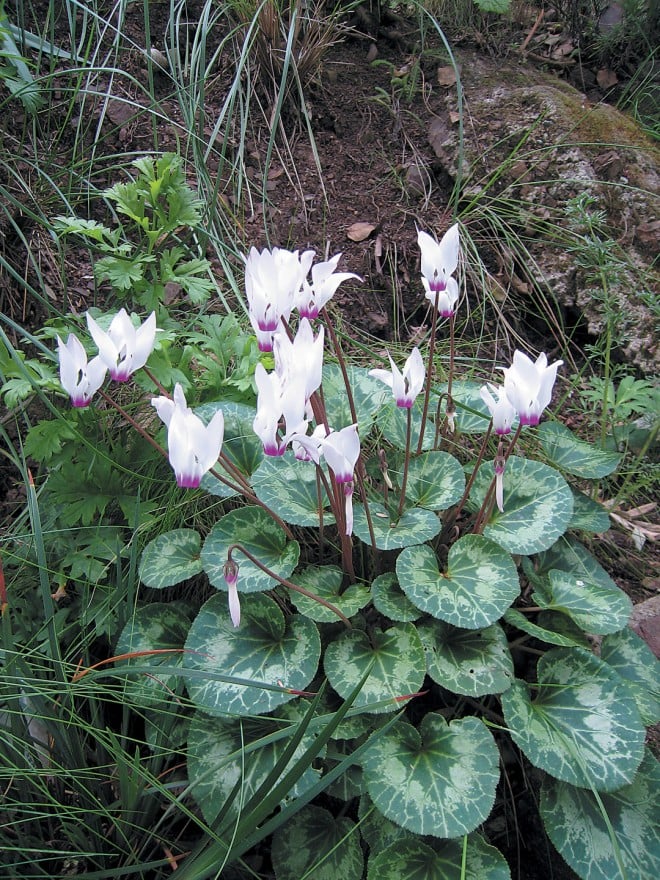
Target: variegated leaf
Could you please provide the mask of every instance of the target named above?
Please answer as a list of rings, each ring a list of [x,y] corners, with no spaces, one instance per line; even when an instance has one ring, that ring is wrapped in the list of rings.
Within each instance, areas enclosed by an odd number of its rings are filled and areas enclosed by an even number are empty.
[[[583,649],[556,648],[541,657],[537,669],[538,684],[532,700],[529,685],[517,680],[501,697],[504,716],[514,740],[533,764],[557,778],[575,785],[608,792],[631,782],[642,758],[644,731],[634,699],[627,685],[606,663]]]
[[[448,723],[440,714],[429,713],[422,719],[418,730],[406,722],[400,720],[385,734],[375,738],[363,757],[363,769],[368,792],[378,809],[389,819],[418,834],[447,838],[458,837],[475,829],[487,818],[493,806],[499,774],[499,760],[498,751],[492,736],[482,721],[471,716]]]
[[[227,560],[228,547],[236,543],[241,544],[267,568],[283,578],[288,578],[297,564],[300,551],[298,542],[288,541],[284,530],[263,509],[256,507],[244,507],[230,511],[216,522],[205,539],[201,553],[202,564],[211,584],[218,589],[225,590],[224,567]],[[258,592],[274,588],[278,582],[238,550],[234,554],[234,560],[239,566],[238,590],[242,593]]]
[[[491,538],[511,553],[520,554],[537,553],[550,547],[566,531],[573,513],[573,496],[571,490],[559,472],[549,466],[533,460],[513,456],[508,459],[504,473],[504,513],[495,507],[483,531],[484,536]],[[470,495],[471,503],[474,508],[481,507],[494,475],[492,463],[484,463],[478,473]]]
[[[549,778],[544,781],[541,794],[540,812],[551,841],[571,867],[582,880],[649,880],[660,875],[660,770],[657,760],[647,751],[633,781],[613,792],[596,795],[591,791]]]
[[[370,592],[367,586],[362,584],[351,584],[342,591],[344,576],[343,571],[335,566],[310,566],[291,577],[292,582],[336,606],[349,619],[370,601]],[[291,600],[299,612],[317,622],[336,623],[339,618],[333,611],[311,598],[292,590],[290,596]]]
[[[185,667],[196,672],[187,676],[187,685],[192,700],[201,710],[214,715],[232,714],[243,715],[265,713],[296,697],[295,691],[304,690],[316,673],[321,650],[319,632],[312,621],[299,615],[284,616],[278,605],[268,596],[259,593],[241,597],[241,627],[234,628],[229,618],[226,598],[221,595],[213,596],[204,604],[192,625],[186,642]],[[230,676],[243,682],[228,680]]]
[[[598,479],[610,474],[615,470],[622,458],[621,454],[601,449],[577,437],[563,424],[553,421],[548,421],[541,424],[538,429],[538,435],[544,450],[549,460],[555,465],[570,474],[586,479]]]
[[[519,583],[516,568],[510,555],[497,544],[480,535],[465,535],[456,542],[449,551],[446,574],[440,572],[436,555],[431,547],[426,545],[405,548],[397,559],[396,568],[399,583],[411,602],[424,612],[461,628],[470,629],[481,629],[497,621],[519,594]]]
[[[139,567],[139,579],[147,586],[154,589],[163,589],[178,584],[202,572],[200,556],[201,536],[195,529],[175,529],[161,534],[146,545],[142,554]]]
[[[252,484],[257,497],[280,516],[286,522],[294,525],[318,527],[321,520],[320,515],[322,511],[324,524],[334,524],[334,515],[330,512],[328,499],[322,485],[320,497],[316,466],[312,462],[298,461],[290,451],[282,457],[265,457],[262,463],[252,477]]]
[[[441,523],[438,517],[433,511],[420,508],[411,508],[405,511],[400,518],[392,517],[382,504],[369,503],[369,508],[376,546],[379,550],[391,550],[422,543],[435,537],[440,531]],[[371,541],[368,521],[362,504],[354,504],[354,533],[369,546]]]
[[[471,834],[467,839],[465,870],[463,871],[463,841],[424,842],[420,839],[398,841],[384,849],[373,852],[369,859],[367,880],[512,880],[509,868],[502,854],[494,847],[489,845],[477,834]]]
[[[453,693],[476,697],[484,695],[501,693],[509,687],[514,677],[513,662],[504,632],[499,625],[494,624],[484,629],[476,630],[460,629],[440,620],[428,621],[418,624],[418,631],[426,653],[428,674],[434,681]]]
[[[368,707],[369,711],[378,712],[394,711],[403,704],[401,697],[415,693],[421,688],[426,670],[424,651],[415,627],[411,624],[399,623],[384,632],[373,632],[371,642],[366,633],[356,629],[343,631],[326,649],[324,661],[325,672],[332,686],[344,699],[350,694],[373,663],[371,671],[354,703],[353,707]],[[384,705],[373,705],[385,701]]]
[[[274,833],[272,848],[272,858],[277,880],[300,880],[305,877],[321,880],[361,880],[364,868],[364,859],[360,845],[359,834],[354,822],[346,817],[335,819],[330,812],[320,807],[310,805],[304,808],[293,818]]]

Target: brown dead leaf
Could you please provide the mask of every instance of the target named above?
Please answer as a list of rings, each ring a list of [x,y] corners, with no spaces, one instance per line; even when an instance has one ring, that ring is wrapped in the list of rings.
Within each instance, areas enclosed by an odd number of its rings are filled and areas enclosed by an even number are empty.
[[[449,116],[450,120],[453,125],[457,124],[460,120],[461,117],[459,113],[455,111],[449,111]]]
[[[450,87],[456,84],[456,74],[454,68],[451,66],[445,66],[443,67],[439,67],[437,71],[437,77],[439,85],[446,87]]]
[[[607,89],[611,88],[619,82],[618,78],[616,74],[613,70],[606,68],[601,68],[597,73],[596,79],[598,84],[601,89]]]
[[[350,226],[347,230],[347,237],[354,242],[362,242],[369,238],[376,228],[376,225],[365,221],[358,221]]]

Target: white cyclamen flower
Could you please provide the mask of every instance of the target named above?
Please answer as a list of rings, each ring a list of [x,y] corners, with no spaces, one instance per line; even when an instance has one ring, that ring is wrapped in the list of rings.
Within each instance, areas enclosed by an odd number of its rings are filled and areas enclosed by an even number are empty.
[[[422,280],[426,293],[426,297],[434,306],[437,298],[439,314],[444,317],[449,317],[454,314],[456,304],[459,297],[459,291],[457,281],[452,277],[458,265],[459,243],[459,224],[454,224],[445,234],[439,243],[424,231],[418,231],[418,242],[421,252],[421,262]]]
[[[281,380],[284,387],[301,379],[304,385],[304,392],[305,402],[309,401],[310,396],[321,386],[322,376],[324,345],[324,328],[321,327],[315,338],[310,322],[307,318],[303,318],[292,341],[286,334],[278,334],[273,340],[273,350],[275,362],[275,369]]]
[[[353,485],[353,474],[360,452],[360,444],[356,423],[337,431],[332,431],[324,438],[320,439],[319,446],[328,465],[334,474],[336,482],[343,486],[345,501],[346,534],[350,536],[353,530],[353,509],[352,505]]]
[[[163,396],[152,398],[151,403],[168,429],[168,446],[169,460],[177,478],[177,485],[181,488],[197,488],[200,484],[202,477],[216,464],[222,448],[224,429],[224,420],[222,411],[218,410],[207,425],[188,408],[182,387],[178,382],[175,386],[172,399]]]
[[[326,261],[315,264],[311,267],[312,281],[311,285],[305,280],[299,293],[296,298],[296,304],[301,318],[315,319],[321,310],[334,295],[339,285],[349,278],[355,278],[361,281],[360,277],[353,273],[339,273],[335,271],[341,256],[341,252]]]
[[[488,407],[493,423],[493,429],[497,435],[504,435],[511,432],[511,426],[516,416],[516,410],[509,400],[504,387],[494,385],[490,383],[481,387],[480,394],[482,399]],[[497,397],[492,397],[494,393]]]
[[[60,371],[60,381],[64,389],[69,395],[73,406],[79,408],[86,407],[103,382],[108,368],[99,355],[88,361],[86,352],[81,342],[74,334],[70,334],[66,344],[57,336]]]
[[[388,385],[392,390],[394,398],[398,407],[411,408],[416,398],[422,390],[425,377],[425,369],[419,349],[415,347],[406,362],[402,373],[396,365],[388,352],[388,356],[392,369],[388,371],[383,369],[375,369],[368,371],[370,375]]]
[[[558,368],[564,363],[560,360],[548,365],[546,353],[541,353],[535,362],[522,352],[515,350],[512,366],[503,369],[504,375],[504,387],[508,399],[518,413],[521,425],[538,426],[541,414],[550,402]]]
[[[301,254],[278,248],[266,249],[260,252],[253,246],[245,260],[245,286],[249,309],[249,316],[261,351],[272,351],[273,336],[280,331],[282,319],[288,321],[296,298],[308,273],[314,255],[314,251],[307,251]]]
[[[123,307],[112,319],[107,332],[103,331],[94,319],[87,312],[87,322],[90,333],[99,349],[99,355],[107,366],[112,379],[121,382],[125,381],[137,370],[144,366],[154,347],[156,332],[156,317],[154,311],[137,330]]]

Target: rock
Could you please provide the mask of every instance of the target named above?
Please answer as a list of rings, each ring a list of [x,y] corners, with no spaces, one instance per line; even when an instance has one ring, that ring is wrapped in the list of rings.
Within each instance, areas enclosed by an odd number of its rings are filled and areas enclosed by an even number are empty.
[[[635,605],[630,620],[629,625],[648,645],[656,657],[660,657],[660,594]]]
[[[657,254],[658,218],[660,211],[660,151],[632,118],[605,104],[590,105],[580,91],[553,75],[521,62],[514,57],[493,59],[466,52],[460,54],[463,91],[470,124],[465,126],[463,192],[471,201],[471,222],[483,223],[488,214],[479,215],[481,202],[495,215],[501,200],[502,219],[515,226],[517,208],[519,225],[531,237],[525,241],[532,258],[526,261],[528,278],[571,315],[578,315],[585,330],[596,337],[604,327],[602,303],[594,293],[595,280],[568,249],[566,212],[571,200],[585,192],[594,198],[592,211],[602,212],[606,250],[617,258],[617,276],[610,279],[610,293],[619,304],[621,320],[616,323],[618,354],[646,373],[658,373],[660,358],[651,294],[660,287],[660,273],[652,261]],[[436,114],[429,128],[429,140],[442,166],[455,181],[459,171],[458,134],[444,116]],[[449,112],[456,108],[453,91],[444,98]],[[490,237],[497,239],[496,227]]]

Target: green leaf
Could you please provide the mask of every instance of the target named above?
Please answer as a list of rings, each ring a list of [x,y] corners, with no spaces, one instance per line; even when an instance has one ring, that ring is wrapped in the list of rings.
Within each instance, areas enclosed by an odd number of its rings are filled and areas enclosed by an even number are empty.
[[[548,421],[541,424],[538,428],[538,435],[544,450],[550,461],[559,468],[573,475],[586,479],[597,479],[608,475],[614,471],[622,459],[622,454],[606,451],[578,438],[569,429],[559,422]]]
[[[176,687],[178,676],[170,673],[159,675],[158,670],[161,665],[170,668],[182,665],[183,647],[190,624],[189,618],[181,612],[181,607],[162,603],[153,603],[142,607],[138,607],[120,634],[115,647],[115,655],[156,651],[167,651],[167,653],[136,657],[132,659],[116,661],[116,668],[124,668],[136,665],[150,667],[150,673],[126,678],[125,695],[140,706],[159,704],[164,698],[169,698]]]
[[[503,855],[494,847],[489,845],[477,834],[471,834],[467,839],[465,873],[462,869],[463,855],[463,841],[424,842],[418,838],[398,841],[383,849],[373,850],[369,859],[367,880],[511,880],[511,875]]]
[[[570,617],[582,628],[588,632],[602,634],[618,632],[627,624],[632,610],[632,604],[629,598],[616,584],[588,551],[573,537],[565,536],[546,552],[537,558],[538,572],[545,577],[532,596],[541,607],[561,611]]]
[[[252,428],[256,410],[252,406],[225,400],[205,404],[195,409],[195,413],[206,423],[210,421],[217,410],[221,408],[224,418],[224,437],[222,450],[229,460],[249,482],[264,458],[262,445]],[[201,487],[210,493],[222,497],[228,498],[240,493],[222,483],[213,474],[207,473],[202,480]],[[216,466],[219,473],[235,482],[232,476],[226,472],[222,464]]]
[[[367,368],[348,365],[346,367],[358,418],[358,431],[361,437],[366,437],[372,425],[376,415],[391,395],[391,390],[381,382],[370,376]],[[345,385],[340,367],[336,364],[326,364],[323,369],[323,391],[329,427],[333,430],[338,430],[353,423]]]
[[[418,625],[418,632],[426,653],[428,674],[437,683],[454,693],[476,697],[488,694],[500,694],[509,687],[514,677],[513,663],[504,631],[496,623],[482,630],[464,630],[439,620],[430,620]]]
[[[626,681],[632,692],[637,704],[644,725],[652,725],[660,722],[660,663],[644,640],[629,628],[626,627],[619,632],[604,637],[601,644],[600,657]]]
[[[339,608],[349,618],[370,602],[370,592],[367,586],[360,584],[351,584],[341,593],[344,577],[342,570],[334,566],[310,566],[292,577],[292,582],[304,588]],[[299,612],[317,622],[334,623],[338,622],[338,617],[334,612],[310,598],[291,590],[291,600]]]
[[[559,472],[548,466],[536,461],[511,457],[507,462],[504,474],[504,513],[500,513],[495,507],[484,529],[483,534],[500,544],[504,549],[516,554],[530,554],[539,552],[551,546],[567,529],[573,513],[573,498],[571,490]],[[481,466],[470,495],[473,508],[481,506],[493,476],[492,465]]]
[[[288,452],[282,457],[264,457],[263,461],[253,476],[252,485],[258,498],[288,523],[300,526],[319,526],[320,518],[319,513],[322,505],[324,525],[334,523],[334,516],[329,509],[329,501],[321,483],[320,500],[316,466],[312,462],[298,461],[292,452]]]
[[[399,583],[410,600],[422,611],[461,628],[478,630],[488,626],[498,620],[519,594],[520,589],[516,568],[510,555],[497,544],[479,535],[464,535],[449,550],[446,575],[440,572],[436,555],[431,547],[424,545],[404,549],[397,559],[396,568]]]
[[[538,683],[534,700],[527,684],[517,680],[501,697],[504,716],[514,740],[533,764],[559,779],[581,787],[592,787],[600,791],[610,791],[631,782],[642,758],[644,730],[630,689],[608,665],[583,649],[555,648],[540,658],[537,670]]]
[[[658,763],[650,752],[646,751],[638,772],[632,782],[611,793],[601,794],[598,799],[592,792],[549,778],[544,781],[541,793],[540,813],[551,841],[571,867],[584,880],[647,880],[660,875],[660,771]]]
[[[387,818],[419,834],[447,838],[457,837],[474,830],[487,818],[493,806],[499,774],[498,750],[490,733],[480,719],[468,717],[448,723],[439,714],[429,713],[422,719],[418,731],[406,722],[399,720],[387,734],[379,736],[368,748],[363,759],[364,776],[369,794],[377,807]]]
[[[372,583],[372,598],[374,606],[382,614],[393,621],[410,622],[417,620],[420,616],[420,611],[408,598],[401,589],[396,576],[394,572],[385,572],[374,579]]]
[[[475,0],[476,4],[482,12],[489,13],[504,14],[509,11],[511,0]]]
[[[288,578],[297,565],[300,549],[296,541],[287,541],[285,531],[261,508],[246,507],[231,511],[219,519],[212,528],[204,542],[201,553],[201,562],[211,584],[218,589],[227,590],[224,578],[224,568],[229,547],[236,543],[242,545],[266,567],[282,578]],[[272,589],[278,582],[236,549],[232,556],[239,567],[238,589],[242,594]]]
[[[185,667],[205,674],[188,676],[188,689],[192,700],[202,710],[214,715],[234,714],[239,715],[266,713],[296,697],[295,691],[304,690],[315,675],[320,657],[320,640],[317,628],[313,622],[299,615],[289,615],[285,621],[282,611],[270,597],[260,594],[241,597],[241,624],[237,629],[231,625],[225,597],[217,595],[207,601],[192,624],[186,644]],[[227,680],[228,674],[247,683]]]
[[[509,608],[504,615],[504,620],[510,625],[548,644],[566,647],[583,647],[589,649],[590,645],[586,636],[580,631],[575,637],[541,625],[530,620],[529,616],[513,608]]]
[[[573,499],[573,513],[567,529],[587,531],[599,534],[606,532],[610,526],[610,519],[608,511],[599,503],[593,500],[583,493],[572,489]]]
[[[410,508],[396,522],[383,505],[371,502],[369,507],[376,545],[379,550],[393,550],[430,540],[440,532],[441,522],[434,512],[423,508]],[[362,504],[354,504],[354,533],[367,544],[372,545],[367,518]]]
[[[160,535],[147,544],[142,554],[139,569],[140,580],[148,587],[160,589],[172,586],[193,577],[202,571],[200,556],[201,537],[198,532],[192,529],[176,529]]]
[[[316,880],[361,880],[364,868],[364,861],[357,829],[353,821],[345,817],[336,819],[325,809],[311,805],[304,808],[293,818],[274,833],[272,848],[272,860],[277,880],[301,880],[306,877]]]
[[[63,445],[66,441],[75,440],[78,435],[71,424],[63,418],[48,420],[41,420],[32,426],[25,437],[24,450],[26,457],[31,457],[40,462],[46,461],[62,450]],[[7,401],[9,407],[11,403]]]
[[[239,805],[247,802],[256,792],[272,770],[289,743],[287,737],[272,740],[270,736],[287,725],[276,719],[247,719],[243,720],[213,718],[199,711],[192,719],[187,749],[189,782],[195,799],[208,823],[213,823],[224,806],[237,781],[242,780],[240,793],[229,809],[229,815],[239,813]],[[307,767],[290,793],[291,798],[297,798],[318,781],[319,772]],[[288,764],[282,771],[282,777],[312,743],[314,736],[306,732]],[[291,725],[291,734],[295,729],[295,725]]]
[[[418,692],[422,685],[426,669],[424,651],[415,627],[411,624],[399,623],[384,632],[373,632],[371,642],[366,633],[356,629],[343,631],[326,649],[324,661],[325,673],[332,686],[342,698],[346,698],[352,691],[373,663],[371,671],[354,703],[354,707],[366,707],[373,712],[387,712],[396,710],[404,702],[398,698]],[[372,706],[381,701],[389,701],[384,705]]]
[[[379,852],[395,842],[406,840],[419,840],[418,836],[388,819],[376,808],[368,794],[363,791],[358,808],[358,817],[360,821],[360,828],[362,836],[372,853]]]
[[[395,401],[391,398],[379,411],[377,418],[377,425],[383,436],[391,445],[400,450],[405,450],[406,446],[407,418],[408,409],[397,406]],[[412,420],[411,431],[411,445],[413,450],[417,449],[418,440],[421,427],[422,409],[422,402],[418,399],[411,409]],[[435,441],[435,424],[430,418],[425,425],[424,440],[422,448],[426,450],[432,449]]]
[[[410,460],[406,493],[406,501],[412,505],[435,511],[446,510],[461,499],[465,486],[465,477],[463,469],[458,460],[448,453],[439,451],[431,451]],[[390,469],[390,477],[396,476],[400,487],[402,479],[402,466]]]

